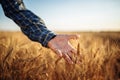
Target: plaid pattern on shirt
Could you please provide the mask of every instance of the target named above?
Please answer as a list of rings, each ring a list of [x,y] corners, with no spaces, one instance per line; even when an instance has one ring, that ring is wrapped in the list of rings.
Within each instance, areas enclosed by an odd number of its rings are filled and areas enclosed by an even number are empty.
[[[43,46],[47,47],[48,40],[49,42],[54,36],[55,38],[56,34],[49,30],[47,28],[42,19],[37,16],[29,10],[26,9],[22,0],[2,0],[0,1],[4,11],[5,15],[10,18],[16,23],[18,24],[16,25],[19,25],[23,33],[29,37],[27,38],[29,38],[34,41],[40,42]]]

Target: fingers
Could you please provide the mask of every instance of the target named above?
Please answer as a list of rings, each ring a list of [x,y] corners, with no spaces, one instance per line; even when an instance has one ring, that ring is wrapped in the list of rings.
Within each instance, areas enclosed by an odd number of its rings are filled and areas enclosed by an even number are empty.
[[[60,49],[56,49],[55,51],[59,56],[64,58],[69,64],[73,64],[73,55],[76,54],[77,54],[77,50],[72,47],[72,45],[68,44],[68,46],[64,48]]]
[[[69,64],[73,64],[73,62],[69,55],[66,53],[65,54],[64,52],[63,57]]]
[[[72,50],[71,48],[71,52],[75,54],[77,54],[77,50],[73,48]]]
[[[64,58],[64,60],[70,64],[76,63],[77,64],[82,62],[82,55],[81,54],[77,55],[76,56],[77,52],[76,54],[77,51],[75,49],[69,50],[71,51],[66,51],[62,52],[61,50],[57,49],[56,52],[59,57],[57,61],[54,63],[59,63],[57,62],[63,58]],[[78,59],[77,56],[81,57]]]
[[[61,50],[57,49],[55,51],[59,57],[62,57],[62,54]]]
[[[66,61],[67,62],[70,64],[73,64],[72,55],[73,53],[72,52],[68,53],[64,52],[64,54],[63,52],[61,57],[61,51],[59,50],[57,50],[58,52],[59,53],[55,52],[60,56],[55,63],[57,64],[60,59],[61,61],[62,56]]]
[[[72,56],[74,55],[72,54],[74,53],[71,52],[67,53],[67,54],[72,61],[73,61]]]
[[[68,42],[69,48],[68,46],[69,51],[75,54],[77,54],[77,50],[72,46],[70,42]]]

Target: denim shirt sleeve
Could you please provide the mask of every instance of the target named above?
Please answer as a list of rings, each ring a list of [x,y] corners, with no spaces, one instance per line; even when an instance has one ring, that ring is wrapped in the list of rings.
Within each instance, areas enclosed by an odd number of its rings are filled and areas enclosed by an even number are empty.
[[[27,35],[28,38],[34,41],[40,42],[43,46],[47,47],[47,43],[54,37],[56,36],[56,34],[49,30],[47,28],[42,19],[40,18],[29,10],[26,9],[23,2],[20,0],[1,0],[2,7],[6,16],[12,19],[21,29],[24,34]]]

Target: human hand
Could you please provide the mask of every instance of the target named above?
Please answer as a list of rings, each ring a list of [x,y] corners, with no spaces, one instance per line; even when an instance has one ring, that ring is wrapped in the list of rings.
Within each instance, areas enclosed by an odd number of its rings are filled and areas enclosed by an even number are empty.
[[[79,35],[57,35],[57,36],[48,42],[48,47],[52,49],[53,51],[61,57],[63,57],[69,64],[73,64],[72,58],[72,54],[77,54],[77,50],[74,48],[73,47],[69,42],[70,39],[75,39],[79,38]]]

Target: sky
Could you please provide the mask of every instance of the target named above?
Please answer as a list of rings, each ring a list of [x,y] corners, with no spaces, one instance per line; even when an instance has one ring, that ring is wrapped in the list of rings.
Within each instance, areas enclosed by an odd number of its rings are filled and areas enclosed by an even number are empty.
[[[27,9],[31,10],[33,12],[38,16],[43,19],[46,25],[49,30],[58,31],[120,31],[120,0],[23,0]],[[21,29],[10,19],[6,17],[5,16],[1,6],[0,7],[0,30],[10,30],[14,31],[19,30]]]

